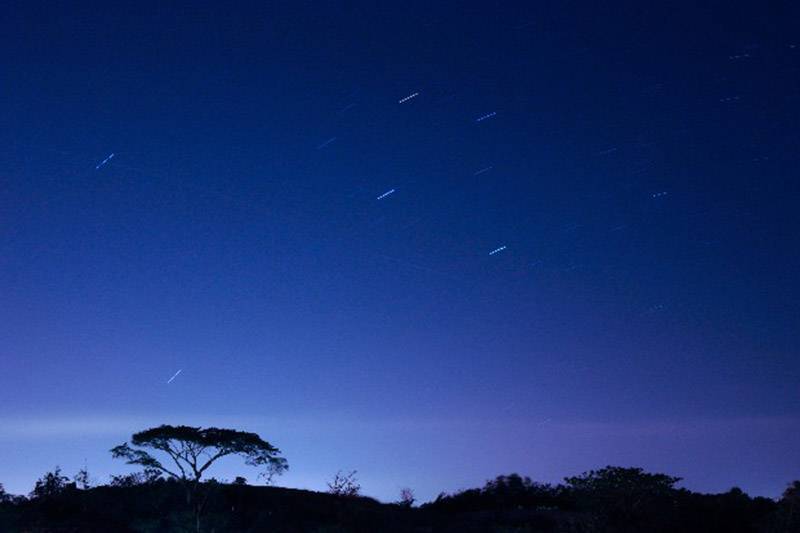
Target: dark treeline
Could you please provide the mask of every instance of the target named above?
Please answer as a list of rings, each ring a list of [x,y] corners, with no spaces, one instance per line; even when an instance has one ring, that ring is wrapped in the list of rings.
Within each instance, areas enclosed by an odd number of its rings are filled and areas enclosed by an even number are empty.
[[[568,478],[560,485],[542,484],[516,474],[498,477],[481,487],[438,496],[435,500],[416,507],[408,493],[397,503],[382,503],[358,494],[357,486],[332,483],[327,493],[263,486],[249,486],[242,477],[229,484],[210,479],[199,484],[204,506],[202,532],[421,532],[685,532],[766,533],[800,531],[800,482],[793,482],[778,501],[761,497],[752,498],[736,487],[723,494],[702,494],[675,487],[679,479],[663,474],[651,474],[636,468],[608,467]],[[113,477],[110,484],[90,487],[84,470],[72,481],[57,470],[42,477],[28,497],[7,495],[0,487],[0,530],[4,532],[147,532],[196,531],[192,507],[187,507],[184,488],[178,480],[142,473]]]
[[[220,458],[239,456],[268,482],[290,468],[280,450],[256,434],[230,429],[164,425],[134,433],[129,441],[110,449],[112,456],[143,469],[138,472],[113,476],[108,484],[95,487],[85,467],[71,480],[58,468],[41,476],[27,497],[7,495],[0,484],[0,532],[201,532],[416,533],[604,532],[767,533],[800,531],[800,480],[790,484],[779,501],[761,497],[752,498],[736,487],[723,494],[699,494],[676,486],[680,479],[669,475],[648,473],[638,468],[608,467],[565,479],[563,485],[542,484],[516,474],[498,477],[481,487],[438,496],[435,500],[416,507],[412,488],[403,488],[396,503],[382,503],[361,495],[356,471],[337,473],[324,493],[267,486],[250,486],[242,476],[227,484],[204,475]]]

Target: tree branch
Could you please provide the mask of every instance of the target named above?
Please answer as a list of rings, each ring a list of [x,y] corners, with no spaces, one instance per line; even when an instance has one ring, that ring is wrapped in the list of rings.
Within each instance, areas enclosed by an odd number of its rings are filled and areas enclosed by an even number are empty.
[[[172,449],[167,443],[163,449],[173,460],[180,470],[182,475],[181,477],[185,479],[187,478],[186,473],[183,467],[180,463],[178,459],[179,456],[177,452]]]
[[[210,458],[198,471],[200,475],[215,461],[220,458],[233,452],[223,448],[218,452]]]

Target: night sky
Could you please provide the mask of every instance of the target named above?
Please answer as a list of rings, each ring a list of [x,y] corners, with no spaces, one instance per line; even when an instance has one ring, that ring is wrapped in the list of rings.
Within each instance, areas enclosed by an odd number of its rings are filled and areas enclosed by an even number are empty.
[[[548,482],[609,464],[639,467],[683,477],[682,487],[722,492],[735,485],[754,495],[777,496],[800,472],[800,359],[800,232],[800,5],[794,2],[654,6],[650,2],[451,3],[188,3],[184,6],[15,2],[0,18],[0,480],[9,492],[28,493],[39,475],[59,464],[69,476],[85,465],[98,483],[130,469],[107,452],[139,430],[162,423],[228,427],[256,432],[283,450],[291,469],[277,484],[323,490],[338,469],[356,469],[365,494],[391,501],[408,485],[422,501],[514,471]],[[254,470],[233,459],[208,472],[218,478],[257,477]]]

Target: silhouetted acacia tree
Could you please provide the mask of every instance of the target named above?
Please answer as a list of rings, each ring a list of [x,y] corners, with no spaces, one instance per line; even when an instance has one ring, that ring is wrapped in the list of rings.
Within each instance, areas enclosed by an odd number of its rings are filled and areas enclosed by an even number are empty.
[[[6,492],[1,482],[0,485],[0,503],[3,503],[11,501],[12,499],[11,495]]]
[[[163,425],[136,433],[130,438],[133,445],[142,448],[149,448],[162,452],[167,455],[174,465],[168,468],[160,461],[145,450],[133,448],[127,443],[114,447],[111,451],[113,457],[125,459],[127,464],[141,465],[147,469],[156,470],[182,483],[186,490],[187,504],[193,507],[196,531],[200,531],[200,518],[205,501],[199,498],[200,479],[208,468],[219,459],[226,456],[237,455],[244,457],[246,464],[264,469],[269,477],[283,473],[288,467],[287,461],[279,456],[280,450],[260,438],[257,434],[227,429]]]
[[[56,466],[54,470],[43,475],[40,479],[36,481],[34,489],[30,494],[30,498],[41,498],[54,496],[61,493],[66,489],[69,478],[61,474],[61,468]]]

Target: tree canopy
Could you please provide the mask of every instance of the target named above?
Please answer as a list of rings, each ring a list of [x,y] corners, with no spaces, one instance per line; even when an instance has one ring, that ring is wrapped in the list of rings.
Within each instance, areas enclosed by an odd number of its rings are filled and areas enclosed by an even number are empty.
[[[130,443],[139,448],[149,448],[163,452],[173,461],[169,468],[145,450],[133,448],[127,442],[111,449],[112,457],[125,459],[127,464],[140,465],[147,469],[155,469],[170,477],[180,480],[199,481],[206,470],[216,461],[224,456],[237,455],[244,457],[246,464],[264,469],[264,473],[268,479],[284,472],[288,467],[287,460],[279,456],[280,450],[254,433],[228,429],[163,425],[133,434]]]

